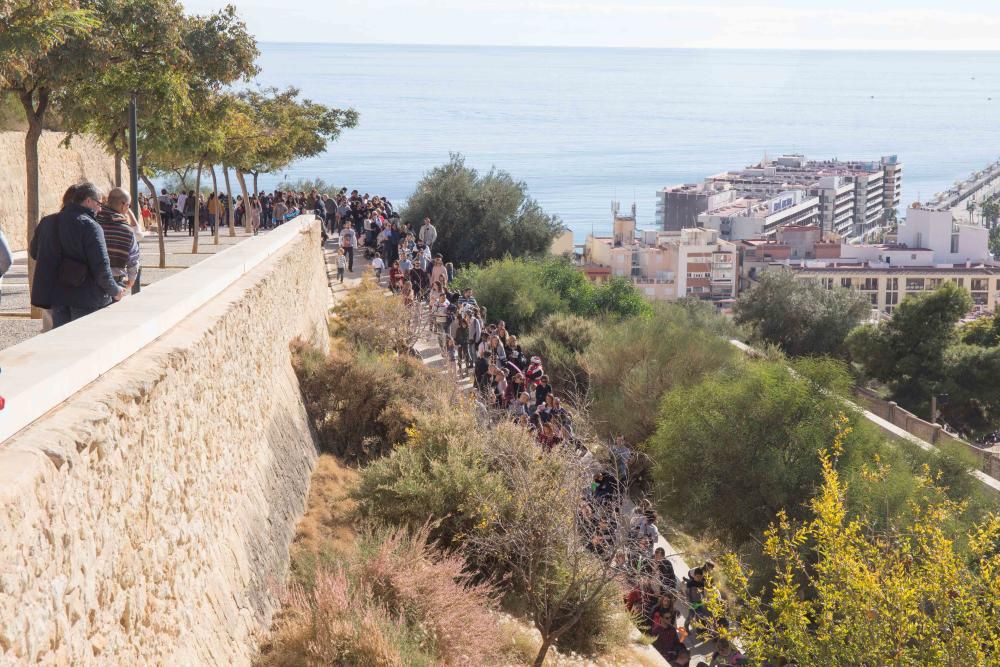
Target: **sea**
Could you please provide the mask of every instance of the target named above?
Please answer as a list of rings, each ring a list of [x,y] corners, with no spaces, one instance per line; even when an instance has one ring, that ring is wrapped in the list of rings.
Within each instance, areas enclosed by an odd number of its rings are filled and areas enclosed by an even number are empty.
[[[420,177],[458,152],[477,170],[501,169],[522,181],[547,212],[559,216],[581,243],[588,233],[609,231],[614,200],[627,210],[635,203],[640,226],[654,226],[656,190],[792,152],[813,158],[872,159],[895,154],[904,163],[903,204],[926,200],[1000,157],[1000,52],[930,52],[557,48],[261,43],[259,86],[298,87],[306,98],[339,108],[353,107],[361,114],[357,128],[347,130],[323,155],[301,161],[260,181],[267,188],[284,179],[316,179],[405,202]]]

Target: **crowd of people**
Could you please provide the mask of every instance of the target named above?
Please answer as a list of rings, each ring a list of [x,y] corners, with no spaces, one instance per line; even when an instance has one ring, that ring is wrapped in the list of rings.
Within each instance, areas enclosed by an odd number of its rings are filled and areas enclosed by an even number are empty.
[[[385,284],[413,310],[415,323],[425,323],[437,342],[451,376],[459,381],[471,377],[479,409],[491,418],[512,420],[530,431],[543,452],[566,446],[596,468],[593,482],[581,499],[582,535],[590,550],[613,566],[626,593],[625,602],[645,632],[654,638],[653,646],[672,665],[689,665],[691,654],[689,645],[702,632],[716,643],[710,666],[743,664],[741,653],[714,633],[726,619],[712,619],[705,605],[706,579],[715,565],[709,560],[679,579],[659,539],[655,512],[645,503],[623,518],[620,510],[630,489],[630,462],[635,454],[619,437],[609,448],[613,462],[605,469],[595,462],[584,443],[574,433],[573,416],[556,393],[540,357],[526,350],[504,321],[489,322],[486,306],[477,302],[473,289],[454,289],[455,268],[433,249],[438,233],[429,217],[415,230],[399,220],[384,197],[358,198],[356,190],[347,201],[361,201],[360,214],[326,219],[330,230],[339,229],[341,246],[336,259],[339,279],[353,269],[354,251],[363,248],[379,281],[388,265]]]
[[[340,228],[342,222],[359,231],[356,238],[374,238],[368,233],[376,223],[380,230],[392,213],[391,203],[381,199],[343,190],[333,196],[312,192],[279,191],[251,195],[246,202],[241,195],[232,201],[224,194],[211,193],[196,195],[193,190],[172,193],[164,188],[156,199],[140,195],[137,217],[133,211],[130,194],[122,188],[114,188],[104,194],[94,183],[84,182],[72,186],[65,192],[60,210],[41,219],[29,244],[29,254],[36,263],[30,298],[33,306],[47,311],[50,327],[55,328],[109,306],[140,290],[142,262],[140,242],[150,228],[162,221],[163,233],[187,231],[190,236],[206,231],[215,232],[218,226],[226,224],[231,209],[235,224],[257,233],[262,229],[272,229],[306,212],[312,212],[324,221],[324,234]],[[0,237],[0,277],[10,267],[10,252]],[[353,270],[353,250],[351,256],[349,270]]]

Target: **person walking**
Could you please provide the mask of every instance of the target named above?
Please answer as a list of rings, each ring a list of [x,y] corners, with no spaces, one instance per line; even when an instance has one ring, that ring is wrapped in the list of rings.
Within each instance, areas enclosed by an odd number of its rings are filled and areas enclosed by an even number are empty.
[[[31,287],[31,304],[36,307],[50,309],[53,329],[83,317],[123,298],[127,292],[114,279],[103,232],[93,216],[100,208],[101,193],[93,183],[85,182],[75,187],[71,200],[59,214],[47,217],[40,222],[31,241],[29,251],[36,264],[34,281]]]
[[[347,271],[353,273],[354,250],[357,244],[357,235],[355,230],[351,224],[345,223],[341,231],[340,238],[340,246],[344,251],[347,258]]]
[[[189,236],[193,236],[198,232],[195,228],[195,214],[196,208],[199,204],[198,200],[193,190],[190,190],[184,201],[183,208],[184,215],[187,223],[188,231]]]
[[[118,284],[130,291],[138,278],[140,262],[140,248],[136,234],[129,223],[128,213],[131,195],[122,188],[114,188],[109,192],[106,205],[97,214],[96,219],[103,232],[113,276]]]
[[[340,248],[336,257],[336,263],[338,280],[340,283],[344,283],[345,269],[347,266],[347,260],[344,248]]]
[[[424,217],[423,224],[419,230],[418,237],[430,251],[437,238],[437,231],[432,222],[430,217]]]

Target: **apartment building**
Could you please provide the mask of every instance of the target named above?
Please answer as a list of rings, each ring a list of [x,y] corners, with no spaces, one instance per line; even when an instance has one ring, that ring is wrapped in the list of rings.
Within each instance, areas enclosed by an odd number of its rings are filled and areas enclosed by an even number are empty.
[[[728,208],[738,201],[748,199],[758,202],[784,198],[791,192],[799,192],[803,199],[816,198],[820,216],[816,221],[825,236],[835,234],[849,242],[860,242],[873,238],[885,228],[888,219],[900,203],[903,165],[896,156],[886,156],[877,161],[807,160],[803,155],[786,155],[741,169],[719,173],[708,177],[700,184],[688,184],[661,189],[657,194],[657,219],[661,229],[671,231],[696,226],[700,217],[705,216],[709,219],[725,217],[720,209]],[[814,224],[810,219],[794,218],[778,223],[795,225]],[[763,233],[772,233],[773,227]]]
[[[988,230],[980,226],[955,223],[950,211],[938,211],[918,206],[910,209],[893,242],[881,244],[852,244],[821,242],[818,229],[799,228],[787,230],[775,238],[742,241],[739,246],[741,260],[740,287],[745,290],[764,270],[791,270],[802,280],[813,280],[827,288],[842,287],[857,290],[869,298],[874,309],[881,313],[891,313],[907,294],[934,290],[946,282],[952,282],[967,289],[977,311],[995,311],[1000,305],[1000,264],[994,261],[988,250]]]
[[[613,233],[610,237],[587,236],[582,269],[591,280],[598,283],[604,282],[611,277],[622,277],[631,280],[644,295],[653,300],[674,300],[691,296],[708,300],[733,299],[737,293],[738,253],[734,244],[720,238],[716,230],[692,228],[669,233],[659,230],[646,230],[637,232],[634,206],[631,215],[622,215],[616,205],[613,210]]]
[[[797,226],[819,224],[821,214],[820,199],[803,190],[791,190],[769,198],[759,198],[752,196],[741,197],[725,205],[701,214],[697,218],[698,227],[714,230],[725,240],[738,240],[768,236],[781,227],[789,225]]]

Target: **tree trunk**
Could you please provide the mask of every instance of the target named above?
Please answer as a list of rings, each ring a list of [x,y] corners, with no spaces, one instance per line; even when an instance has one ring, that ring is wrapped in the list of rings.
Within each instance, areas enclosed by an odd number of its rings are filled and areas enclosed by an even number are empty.
[[[213,197],[218,204],[218,197],[219,199],[217,176],[214,163],[210,168],[213,186]],[[213,236],[213,244],[217,246],[220,242],[220,235],[221,219],[216,218],[214,223]]]
[[[151,205],[155,214],[158,228],[158,239],[159,259],[158,266],[162,269],[166,267],[166,256],[164,230],[164,224],[160,212],[160,208],[155,186],[147,176],[141,166],[139,169],[139,176],[149,190],[152,198]]]
[[[228,165],[222,165],[226,189],[227,199],[227,204],[226,211],[228,228],[230,237],[236,237],[235,222],[235,203],[233,199],[229,169]],[[244,205],[246,211],[246,199]]]
[[[254,194],[259,196],[258,179],[259,172],[253,172],[252,174],[253,176]]]
[[[195,183],[193,237],[192,254],[197,254],[198,250],[200,231],[200,189],[202,172],[204,163],[204,159],[199,159]]]
[[[551,639],[543,639],[543,642],[535,659],[533,663],[533,667],[542,667],[547,653],[551,646]]]
[[[237,169],[236,172],[237,180],[243,194],[245,211],[244,212],[244,233],[248,235],[252,234],[253,231],[249,222],[249,211],[250,201],[246,182],[245,175],[241,170]]]
[[[39,165],[38,144],[43,128],[43,123],[49,100],[49,91],[45,88],[39,88],[36,102],[31,91],[20,92],[19,97],[23,107],[28,127],[25,138],[26,200],[26,240],[28,244],[33,237],[40,217],[39,188]],[[29,291],[34,279],[35,262],[29,258],[28,267]],[[32,319],[41,319],[43,314],[41,309],[31,307],[31,315]]]
[[[114,179],[115,187],[122,187],[122,162],[123,158],[121,149],[115,148],[114,153]]]

